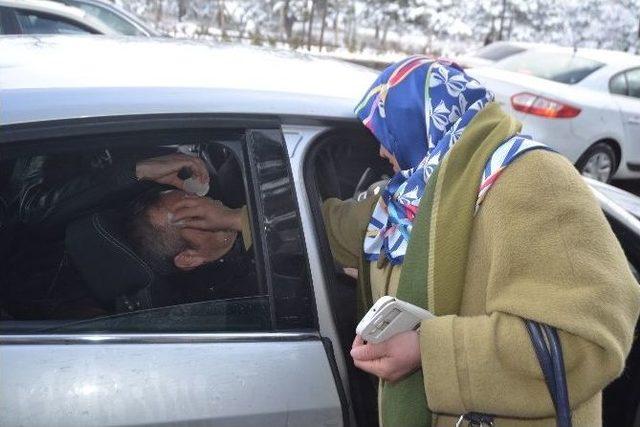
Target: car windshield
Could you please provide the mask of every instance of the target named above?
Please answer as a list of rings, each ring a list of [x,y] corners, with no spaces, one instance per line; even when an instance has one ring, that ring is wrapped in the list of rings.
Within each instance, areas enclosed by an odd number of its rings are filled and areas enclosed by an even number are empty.
[[[592,73],[603,66],[603,63],[574,55],[570,53],[547,52],[541,51],[533,51],[529,50],[509,57],[496,64],[497,68],[526,74],[545,79],[567,84],[574,84],[579,82]]]
[[[493,43],[482,48],[477,51],[474,56],[485,59],[493,61],[498,61],[518,53],[526,51],[524,48],[513,45],[501,43]]]

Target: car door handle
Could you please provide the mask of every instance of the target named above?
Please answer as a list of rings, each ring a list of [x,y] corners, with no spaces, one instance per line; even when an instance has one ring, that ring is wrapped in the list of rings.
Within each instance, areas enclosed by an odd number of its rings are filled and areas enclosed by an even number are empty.
[[[640,125],[640,116],[632,116],[628,118],[628,123],[633,124]]]

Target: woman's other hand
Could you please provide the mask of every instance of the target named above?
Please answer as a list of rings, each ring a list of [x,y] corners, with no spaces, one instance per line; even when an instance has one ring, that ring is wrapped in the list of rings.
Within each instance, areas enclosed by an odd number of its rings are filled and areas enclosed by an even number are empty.
[[[206,167],[204,163],[200,158],[177,153],[143,160],[137,163],[135,172],[137,179],[153,181],[161,184],[170,185],[174,187],[189,192],[185,187],[185,179],[179,177],[179,173],[183,168],[189,171],[190,175],[203,185],[209,185],[209,175]]]
[[[219,201],[206,197],[200,197],[186,194],[184,198],[175,204],[172,211],[174,224],[184,228],[188,228],[214,232],[225,230],[242,231],[242,220],[241,209],[232,209],[225,206]]]
[[[399,380],[421,367],[421,358],[419,337],[417,331],[407,331],[394,336],[386,341],[377,344],[371,343],[365,344],[361,336],[357,335],[353,341],[352,348],[350,353],[354,361],[355,366],[384,380],[394,382]]]

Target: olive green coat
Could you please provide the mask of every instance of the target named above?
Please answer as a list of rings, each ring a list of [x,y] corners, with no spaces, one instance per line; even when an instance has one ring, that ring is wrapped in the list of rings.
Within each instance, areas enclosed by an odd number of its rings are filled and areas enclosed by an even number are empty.
[[[536,151],[524,155],[506,170],[488,193],[473,222],[466,275],[459,313],[425,321],[421,327],[422,367],[428,406],[435,413],[435,426],[453,426],[461,413],[473,412],[497,414],[495,426],[555,426],[553,407],[521,316],[558,327],[563,346],[574,426],[601,426],[601,390],[621,373],[632,342],[634,328],[640,308],[640,290],[629,269],[621,248],[589,189],[569,162],[555,153]],[[362,239],[378,194],[373,190],[369,197],[359,202],[328,199],[322,208],[333,255],[340,264],[368,272],[367,289],[361,290],[370,304],[382,295],[395,295],[402,267],[375,262],[362,269]]]

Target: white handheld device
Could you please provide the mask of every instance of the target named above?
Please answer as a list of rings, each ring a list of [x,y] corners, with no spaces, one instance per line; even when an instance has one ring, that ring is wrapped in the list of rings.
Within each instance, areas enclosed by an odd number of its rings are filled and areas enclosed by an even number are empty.
[[[416,329],[422,320],[435,317],[431,312],[414,305],[390,296],[384,296],[379,299],[375,303],[359,323],[356,329],[356,333],[362,336],[365,341],[376,343],[384,341],[399,333]]]

